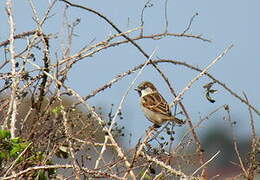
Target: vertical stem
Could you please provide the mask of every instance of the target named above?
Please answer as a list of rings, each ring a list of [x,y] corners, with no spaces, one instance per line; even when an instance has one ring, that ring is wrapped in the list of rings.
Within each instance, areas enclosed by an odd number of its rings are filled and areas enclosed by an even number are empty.
[[[8,113],[9,113],[5,122],[6,124],[9,119],[11,113],[11,120],[10,125],[11,137],[14,138],[15,136],[15,132],[16,128],[15,125],[17,117],[17,100],[16,93],[19,82],[18,78],[15,76],[17,75],[16,70],[15,50],[14,45],[14,40],[15,28],[14,24],[13,17],[12,0],[7,0],[7,4],[6,2],[7,7],[6,9],[8,17],[8,21],[10,30],[9,37],[9,41],[10,43],[9,48],[11,63],[12,82],[12,90],[9,108]]]

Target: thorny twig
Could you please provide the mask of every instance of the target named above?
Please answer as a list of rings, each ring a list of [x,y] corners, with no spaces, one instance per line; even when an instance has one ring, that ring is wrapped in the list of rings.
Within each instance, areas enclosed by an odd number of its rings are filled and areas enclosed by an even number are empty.
[[[68,137],[69,151],[72,158],[74,170],[75,170],[76,179],[78,180],[82,179],[80,177],[80,168],[76,160],[75,153],[73,147],[72,141],[70,140],[71,138],[71,133],[68,122],[67,113],[63,110],[61,110],[63,117],[63,121],[65,129],[66,136]]]
[[[234,147],[235,149],[236,154],[238,158],[240,165],[240,166],[242,170],[246,176],[247,178],[248,176],[248,174],[245,168],[244,164],[240,155],[239,150],[237,144],[237,140],[235,135],[234,132],[233,128],[234,124],[232,121],[230,113],[230,109],[228,105],[227,106],[226,104],[225,109],[228,115],[227,119],[230,125],[232,138]]]
[[[248,106],[249,116],[251,128],[252,133],[251,142],[251,151],[249,157],[250,155],[249,160],[250,160],[248,170],[247,169],[248,175],[247,173],[248,177],[246,178],[250,179],[253,179],[254,177],[254,171],[256,170],[255,166],[256,168],[256,161],[257,145],[257,140],[255,126],[253,115],[252,111],[250,106]],[[245,92],[243,92],[245,98],[249,105],[249,101]]]
[[[27,36],[29,36],[34,34],[38,31],[35,30],[30,31],[25,32],[15,35],[14,34],[14,39],[18,39],[23,38]],[[10,39],[0,42],[0,47],[8,45],[10,43]]]
[[[13,17],[12,0],[8,0],[6,4],[7,6],[6,11],[7,11],[9,26],[10,30],[9,41],[10,43],[9,50],[11,58],[11,62],[12,66],[11,65],[12,81],[12,89],[10,102],[7,117],[4,123],[4,128],[7,128],[9,119],[10,115],[11,117],[10,121],[11,137],[13,138],[15,137],[16,129],[17,114],[18,104],[18,99],[16,95],[17,93],[19,83],[19,79],[17,76],[16,67],[15,52],[14,41],[15,27]]]
[[[4,176],[5,178],[7,176],[14,166],[26,152],[28,149],[32,144],[33,143],[29,143],[26,147],[19,155],[13,162],[11,165],[7,170]]]
[[[202,72],[198,74],[195,78],[191,80],[185,88],[183,88],[183,89],[174,100],[172,104],[170,105],[171,107],[178,103],[181,99],[185,92],[189,90],[193,84],[203,76],[208,70],[228,52],[233,46],[234,45],[231,45],[227,48],[216,58],[205,68],[204,68]]]
[[[22,175],[32,171],[42,170],[53,169],[63,169],[61,168],[69,169],[73,168],[73,165],[69,164],[58,164],[54,165],[50,165],[40,166],[30,167],[24,170],[20,171],[20,172],[7,177],[2,177],[1,180],[7,180],[17,178]],[[87,174],[96,176],[97,178],[108,177],[115,179],[122,180],[126,180],[117,176],[117,175],[104,172],[95,171],[87,168],[82,168],[82,171],[86,172]]]
[[[210,159],[197,169],[193,172],[191,176],[193,176],[201,169],[213,160],[220,152],[221,151],[217,151]]]
[[[85,48],[74,55],[61,60],[54,64],[50,64],[50,56],[48,46],[48,42],[44,39],[48,36],[45,36],[41,28],[44,22],[48,19],[50,10],[57,1],[53,0],[43,19],[41,20],[35,15],[34,20],[36,20],[38,28],[34,31],[15,35],[13,34],[13,39],[26,37],[33,34],[35,39],[40,37],[45,51],[44,56],[45,56],[44,63],[46,63],[43,68],[34,63],[29,60],[24,62],[31,64],[37,68],[36,72],[41,72],[41,74],[25,85],[20,91],[30,87],[36,81],[43,82],[44,76],[49,83],[45,82],[40,90],[40,97],[46,95],[46,90],[52,82],[56,83],[59,90],[62,86],[66,91],[77,98],[80,104],[82,104],[90,111],[94,114],[94,116],[102,127],[104,132],[107,133],[104,143],[98,143],[79,139],[81,138],[73,137],[70,131],[66,130],[66,140],[72,143],[74,140],[83,144],[87,144],[95,146],[108,146],[115,149],[118,154],[119,159],[115,162],[106,164],[104,167],[96,168],[92,170],[85,168],[81,168],[77,163],[76,154],[74,154],[72,144],[70,144],[70,150],[73,160],[72,165],[64,166],[38,166],[33,168],[29,168],[21,172],[8,177],[9,179],[16,178],[28,172],[52,168],[73,168],[77,171],[76,175],[79,177],[79,173],[84,173],[97,178],[103,178],[124,179],[128,178],[129,171],[132,179],[136,178],[135,174],[137,166],[134,166],[135,160],[137,161],[139,156],[143,156],[149,163],[146,164],[154,163],[167,170],[172,174],[186,178],[190,178],[181,170],[177,170],[168,165],[164,162],[155,157],[150,156],[143,151],[147,136],[139,147],[137,145],[137,150],[133,158],[133,162],[130,163],[126,154],[116,141],[111,132],[111,129],[114,123],[111,123],[110,128],[104,127],[104,121],[100,117],[85,101],[111,86],[126,76],[133,73],[149,64],[154,66],[164,79],[171,90],[172,94],[176,97],[176,94],[167,77],[156,65],[160,63],[169,63],[181,65],[202,73],[212,79],[216,79],[212,75],[208,74],[205,70],[201,70],[188,64],[182,62],[170,60],[151,60],[146,56],[147,54],[134,40],[151,39],[159,39],[165,36],[186,37],[196,38],[201,40],[210,41],[199,36],[188,35],[186,30],[181,34],[167,33],[163,33],[151,35],[143,35],[133,38],[129,38],[127,32],[122,32],[118,29],[118,33],[104,41],[94,45],[89,48]],[[86,57],[88,57],[104,49],[131,42],[148,60],[143,64],[121,74],[110,81],[100,88],[87,95],[84,99],[72,89],[65,85],[64,81],[60,81],[58,77],[64,75],[58,68],[62,64],[67,63],[66,69],[71,69],[73,64]],[[219,81],[215,81],[219,84],[235,97],[239,99],[244,103],[247,104],[250,112],[250,119],[253,137],[256,137],[255,133],[252,114],[252,110],[256,112],[259,116],[259,111],[248,102],[247,97],[245,100],[236,94],[224,84]],[[194,129],[198,127],[200,123],[194,127],[191,123],[191,119],[183,104],[178,100],[188,120],[190,127],[189,132],[192,131],[195,140],[198,145],[197,149],[201,150],[200,142]],[[31,42],[26,49],[21,53],[6,61],[8,63],[18,56],[23,59],[28,59],[30,48],[34,46]],[[113,168],[118,166],[119,162],[125,162],[125,170],[117,172],[124,173],[123,178],[115,174],[111,173]],[[85,9],[94,13],[106,20],[113,28],[117,29],[110,20],[98,12],[85,7]],[[62,112],[65,128],[69,128],[66,111],[62,109]],[[10,44],[9,49],[11,48],[12,43],[9,38],[7,41],[0,43],[0,47],[6,45]],[[126,39],[115,42],[111,42],[114,39],[121,36]],[[126,93],[123,97],[117,110],[121,110]],[[202,160],[201,167],[196,170],[198,171],[208,165]],[[61,94],[60,93],[54,93],[54,97],[50,99],[60,98]],[[18,71],[15,76],[9,75],[7,76],[13,78],[22,76]],[[53,69],[57,67],[56,75],[52,75]],[[22,57],[23,53],[28,51],[28,56]],[[31,111],[29,111],[25,118],[25,121],[29,116]],[[192,18],[188,28],[189,29],[195,15]],[[252,149],[253,149],[255,145],[252,141]],[[83,132],[83,127],[79,132],[79,133]],[[96,149],[97,153],[102,152]],[[68,3],[66,0],[60,0]],[[167,0],[166,1],[165,8],[167,5]],[[100,171],[106,169],[108,171]],[[109,145],[107,142],[110,140]],[[112,167],[108,166],[112,164]],[[129,88],[127,92],[131,89]]]
[[[201,118],[199,122],[193,126],[193,129],[198,128],[202,123],[203,122],[213,115],[214,114],[220,110],[225,108],[225,105],[223,105],[219,107],[214,110],[207,115],[205,117]],[[184,140],[191,132],[192,129],[187,129],[189,130],[185,132],[178,144],[177,144],[174,152],[178,151],[178,149],[181,145],[181,144]]]
[[[114,23],[107,18],[102,14],[90,8],[69,2],[66,0],[60,0],[70,5],[71,6],[86,10],[87,11],[88,11],[95,14],[100,17],[113,27],[118,33],[122,33],[122,32],[118,27],[114,25]],[[149,59],[149,55],[142,49],[140,45],[139,45],[134,41],[126,35],[122,34],[122,36],[138,49],[138,51],[142,54],[148,59]],[[150,62],[152,65],[158,72],[162,77],[166,83],[169,88],[170,88],[172,93],[175,95],[175,94],[172,88],[168,79],[164,73],[160,70],[156,64],[155,65],[151,59]],[[198,151],[200,151],[201,153],[200,152],[201,165],[203,162],[202,154],[201,149],[201,144],[197,135],[196,134],[196,133],[193,129],[192,131],[193,136],[194,134],[194,138],[198,147]],[[193,126],[189,116],[182,103],[180,103],[181,107],[183,110],[188,120],[189,125],[192,130]]]
[[[121,100],[114,116],[112,120],[109,128],[109,132],[111,132],[111,130],[114,124],[119,112],[121,111],[123,103],[126,97],[133,86],[138,77],[140,76],[143,71],[145,67],[149,62],[152,57],[154,56],[155,50],[154,50],[149,58],[144,65],[137,74],[135,78],[134,78],[126,92],[123,96]],[[97,168],[100,160],[105,150],[106,145],[108,140],[109,139],[105,138],[104,144],[101,151],[100,155],[96,162],[95,168]]]
[[[101,126],[103,127],[103,131],[107,133],[109,138],[109,139],[114,146],[116,151],[117,151],[119,157],[123,159],[125,163],[125,164],[128,168],[131,168],[131,166],[124,153],[122,149],[118,144],[109,130],[106,126],[103,126],[104,122],[98,114],[91,108],[89,104],[87,104],[79,94],[71,88],[67,86],[63,83],[62,83],[50,74],[45,71],[42,73],[44,73],[53,80],[59,85],[66,89],[69,92],[75,96],[88,110],[92,112],[93,115]],[[37,68],[41,68],[40,67],[29,60],[26,61],[30,63],[30,64]],[[130,169],[130,174],[132,179],[136,179],[136,178],[132,170]]]

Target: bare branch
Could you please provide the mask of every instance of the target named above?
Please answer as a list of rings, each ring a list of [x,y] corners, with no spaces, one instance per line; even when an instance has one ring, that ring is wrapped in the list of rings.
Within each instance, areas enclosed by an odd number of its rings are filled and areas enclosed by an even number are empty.
[[[197,15],[198,17],[198,13],[195,13],[191,18],[187,28],[183,31],[182,35],[184,35],[188,30],[189,32],[190,26],[191,28],[192,23],[194,20]]]
[[[220,152],[221,151],[217,151],[210,159],[197,169],[193,172],[191,176],[193,176],[201,169],[213,160]]]
[[[184,88],[183,89],[174,100],[172,104],[171,103],[171,107],[178,103],[181,99],[181,98],[184,94],[184,93],[190,89],[192,85],[204,75],[208,70],[228,52],[233,46],[234,45],[231,45],[222,52],[224,53],[222,53],[216,58],[205,68],[204,69],[204,70],[188,83],[188,85]]]
[[[232,121],[230,113],[230,109],[228,105],[226,105],[225,109],[228,115],[227,119],[230,125],[232,138],[233,142],[233,143],[237,157],[239,161],[240,165],[241,168],[244,173],[245,176],[248,177],[248,174],[245,168],[244,164],[240,155],[240,154],[237,144],[237,139],[234,133],[234,132],[233,128],[234,124]]]
[[[251,128],[252,133],[251,144],[251,151],[249,157],[250,155],[249,159],[250,159],[248,171],[248,179],[254,179],[254,171],[257,169],[255,168],[257,165],[256,159],[257,149],[257,140],[255,126],[252,110],[250,106],[248,106],[249,116]],[[245,92],[243,92],[244,95],[247,103],[249,104],[249,101],[247,97]]]
[[[10,121],[11,135],[13,139],[15,136],[16,129],[17,113],[18,104],[17,97],[17,89],[19,85],[19,80],[17,76],[16,67],[15,52],[14,41],[15,27],[13,17],[12,0],[8,0],[6,5],[7,5],[6,11],[7,11],[9,26],[10,31],[9,36],[9,41],[10,43],[9,50],[11,58],[11,62],[12,66],[11,65],[12,81],[12,89],[11,98],[9,106],[7,118],[5,120],[4,124],[4,128],[7,128],[10,114],[11,116],[11,123]]]

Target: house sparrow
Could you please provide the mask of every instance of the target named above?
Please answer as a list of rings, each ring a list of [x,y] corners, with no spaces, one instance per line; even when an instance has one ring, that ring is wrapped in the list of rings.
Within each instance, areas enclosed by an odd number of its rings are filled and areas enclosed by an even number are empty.
[[[140,99],[141,108],[148,120],[149,120],[154,123],[154,127],[160,127],[164,122],[168,121],[172,121],[178,124],[184,124],[185,122],[173,116],[172,115],[167,102],[157,90],[156,88],[151,82],[145,81],[140,84],[135,90],[139,93]]]

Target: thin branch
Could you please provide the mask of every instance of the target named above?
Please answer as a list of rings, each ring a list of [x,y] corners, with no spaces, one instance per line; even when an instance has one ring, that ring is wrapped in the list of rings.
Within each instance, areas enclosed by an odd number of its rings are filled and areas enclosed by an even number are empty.
[[[235,151],[239,161],[240,165],[240,167],[244,173],[245,176],[248,177],[248,174],[246,170],[241,157],[239,151],[237,144],[237,140],[235,134],[234,135],[233,125],[234,125],[231,119],[230,110],[228,105],[226,105],[225,109],[228,115],[227,119],[230,125],[232,138]]]
[[[168,13],[167,9],[168,5],[168,0],[165,0],[164,9],[165,24],[165,28],[164,32],[167,33],[168,31],[168,27],[169,23],[168,18]]]
[[[16,35],[14,35],[14,39],[18,39],[23,38],[27,36],[29,36],[34,34],[38,31],[35,30],[31,30],[33,31],[24,32]],[[0,47],[8,45],[10,43],[10,39],[0,42]]]
[[[69,147],[69,151],[72,158],[73,164],[73,168],[75,172],[76,180],[80,180],[81,179],[80,176],[80,168],[76,160],[75,151],[74,153],[73,145],[71,139],[71,132],[69,126],[67,115],[67,114],[63,109],[61,110],[63,118],[63,122],[65,130],[66,135],[68,140]]]
[[[221,86],[225,89],[233,96],[238,99],[243,103],[249,106],[256,114],[260,116],[260,111],[258,110],[248,102],[241,97],[230,88],[224,83],[217,79],[212,75],[207,72],[204,74],[207,76],[215,82]],[[177,65],[181,65],[193,70],[200,72],[202,72],[202,70],[196,67],[191,65],[184,62],[173,60],[157,60],[153,62],[156,63],[161,63],[166,62],[171,63]]]
[[[191,18],[187,28],[183,31],[182,35],[183,35],[189,30],[191,26],[193,21],[194,21],[195,17],[198,16],[198,13],[195,13]]]
[[[140,154],[141,156],[145,157],[148,161],[153,162],[163,168],[164,168],[172,174],[183,178],[187,178],[188,176],[183,173],[183,172],[172,168],[172,167],[157,159],[148,155],[141,151]]]
[[[195,78],[191,80],[185,88],[183,88],[183,89],[174,100],[172,104],[170,105],[171,107],[178,103],[178,102],[182,100],[181,99],[185,92],[189,90],[193,84],[203,76],[211,67],[225,55],[226,55],[229,50],[234,46],[232,45],[231,45],[227,48],[217,57],[205,68],[204,68],[202,72],[198,74]]]
[[[115,122],[115,120],[117,117],[122,108],[122,106],[124,102],[126,97],[130,91],[136,81],[142,73],[144,69],[149,62],[152,58],[157,50],[157,48],[155,48],[152,53],[148,59],[145,63],[144,65],[137,74],[136,76],[133,80],[129,86],[127,90],[123,96],[120,102],[116,112],[111,122],[111,124],[109,128],[109,130],[110,132]]]
[[[125,77],[126,76],[131,74],[135,72],[143,66],[145,64],[141,64],[123,73],[118,75],[113,79],[112,80],[101,87],[98,88],[88,95],[84,97],[84,100],[87,100],[93,97],[99,93],[109,88],[114,84]],[[215,78],[215,77],[207,72],[206,71],[205,75],[221,86],[225,89],[233,96],[238,99],[243,103],[249,106],[254,112],[260,116],[260,111],[259,111],[252,105],[248,102],[247,102],[231,89],[224,83]],[[200,72],[202,72],[202,70],[196,67],[191,65],[184,62],[173,60],[165,60],[161,59],[163,60],[154,60],[153,62],[157,64],[160,63],[172,63],[172,64],[184,66],[190,69]],[[150,65],[150,63],[147,64]]]
[[[193,126],[193,129],[198,128],[204,121],[209,119],[209,117],[210,117],[214,114],[220,110],[225,108],[225,105],[223,105],[219,107],[214,110],[204,117],[202,117],[198,123]],[[181,144],[187,136],[191,133],[192,129],[188,129],[184,134],[178,144],[177,144],[175,149],[177,149],[174,151],[178,151],[177,150],[181,145]]]
[[[10,43],[9,50],[11,58],[11,64],[12,84],[12,90],[10,103],[8,111],[8,115],[4,123],[4,127],[7,128],[7,126],[9,119],[10,114],[11,114],[11,118],[10,127],[11,137],[14,138],[15,136],[16,129],[15,124],[16,126],[17,116],[18,100],[16,96],[18,85],[19,87],[19,80],[17,76],[16,69],[15,51],[14,42],[15,27],[13,17],[13,13],[12,0],[8,0],[6,4],[7,6],[6,11],[7,11],[9,27],[10,29],[9,41]]]
[[[129,40],[121,40],[113,43],[109,43],[109,41],[111,38],[108,39],[108,40],[102,41],[88,48],[85,48],[81,51],[75,54],[60,61],[59,65],[61,65],[68,61],[72,59],[82,59],[86,57],[93,56],[93,54],[94,54],[101,51],[101,50],[106,49],[110,47],[114,47],[119,45],[129,43]],[[204,38],[201,37],[201,35],[184,34],[184,35],[176,33],[160,33],[156,34],[146,35],[141,36],[137,36],[132,38],[133,41],[141,40],[146,39],[151,39],[156,40],[161,39],[164,37],[180,37],[193,38],[201,40],[207,42],[211,42],[211,40]],[[85,54],[83,53],[98,47],[100,48],[98,49],[87,54]],[[110,36],[113,37],[119,37],[114,35],[115,36]],[[123,33],[117,33],[120,34],[125,34]],[[128,31],[125,33],[126,34]]]
[[[197,169],[193,172],[191,176],[193,176],[201,169],[213,160],[220,152],[220,150],[216,152],[210,159]]]
[[[55,169],[65,168],[68,169],[73,168],[73,165],[67,164],[59,164],[61,165],[55,164],[57,165],[51,165],[39,166],[31,167],[21,171],[20,172],[7,177],[1,177],[1,180],[7,180],[17,178],[22,175],[32,171],[42,170]],[[122,178],[121,178],[114,174],[110,174],[105,172],[101,172],[85,168],[82,168],[82,170],[88,174],[96,176],[96,177],[111,178],[119,180],[126,180]]]
[[[149,163],[149,165],[147,166],[145,166],[145,171],[144,171],[142,176],[141,176],[140,180],[144,180],[147,178],[145,178],[147,173],[148,173],[150,166],[151,168],[152,163],[153,162]]]
[[[122,106],[124,102],[126,97],[130,91],[137,79],[141,74],[146,66],[149,62],[150,60],[154,55],[156,51],[156,48],[152,53],[151,55],[144,65],[137,74],[136,76],[131,83],[127,90],[123,96],[121,100],[114,116],[112,120],[109,128],[109,132],[111,132],[112,128],[115,123],[115,121],[118,115],[122,108]],[[95,166],[95,168],[97,168],[100,160],[105,150],[106,144],[107,144],[108,138],[105,138],[105,141],[98,159],[97,160]]]
[[[136,179],[134,174],[132,170],[131,169],[130,164],[125,155],[122,149],[118,144],[111,133],[106,126],[103,126],[105,122],[104,122],[101,118],[93,109],[90,105],[86,103],[80,95],[74,90],[58,80],[50,74],[45,71],[42,72],[45,74],[53,80],[60,86],[61,86],[66,89],[68,93],[70,93],[76,97],[90,112],[92,112],[93,117],[96,119],[103,129],[103,131],[107,133],[111,142],[114,146],[117,152],[118,156],[124,160],[125,164],[129,169],[130,167],[130,174],[132,179]],[[39,66],[27,59],[26,61],[35,67],[39,69],[41,69],[40,66]]]
[[[37,34],[41,39],[43,43],[44,49],[43,51],[44,55],[43,61],[44,63],[44,72],[45,70],[48,74],[50,70],[50,68],[49,68],[51,60],[50,59],[49,41],[48,37],[44,34],[41,25],[42,27],[44,20],[45,22],[45,17],[41,22],[39,16],[33,3],[32,0],[28,0],[29,2],[34,15],[34,18],[37,24],[38,29]],[[35,105],[37,106],[33,108],[36,108],[39,112],[41,109],[42,104],[45,94],[46,90],[45,89],[47,85],[47,79],[48,79],[46,74],[43,74],[42,81],[39,88],[40,92],[38,99],[38,100]],[[50,10],[53,6],[56,1],[54,1],[53,4],[51,4],[47,11],[45,15],[48,16]]]
[[[31,167],[21,171],[20,172],[7,177],[1,177],[1,180],[5,180],[17,178],[20,176],[29,172],[32,171],[47,169],[52,169],[67,168],[73,168],[73,166],[69,164],[64,164],[66,165],[53,165],[39,166]]]
[[[25,153],[30,146],[31,146],[32,142],[28,144],[25,148],[13,162],[6,172],[4,176],[5,178],[9,173],[9,172],[20,159]]]
[[[55,4],[58,0],[53,0],[49,5],[45,13],[43,18],[42,19],[40,23],[40,25],[43,25],[48,18],[51,11]]]
[[[114,23],[107,18],[105,16],[98,12],[92,9],[76,4],[71,3],[66,0],[60,0],[70,5],[75,7],[80,8],[93,13],[100,17],[113,27],[118,33],[122,33],[122,32],[118,27],[114,25]],[[122,34],[123,37],[136,47],[139,51],[140,52],[148,59],[149,59],[149,55],[142,49],[140,45],[139,45],[133,40],[126,35]],[[173,92],[172,88],[171,87],[170,83],[168,79],[165,75],[151,59],[150,62],[152,65],[162,77],[166,83],[167,85],[171,90]],[[188,118],[188,114],[183,105],[181,103],[181,107],[182,107],[189,122],[189,124],[192,128],[192,124],[189,117]],[[196,136],[194,137],[196,141],[197,140]],[[195,133],[195,132],[192,133],[195,135]]]
[[[249,116],[251,128],[252,133],[251,144],[251,152],[249,156],[250,156],[249,159],[250,159],[248,171],[248,177],[246,178],[253,180],[254,176],[254,171],[256,170],[255,166],[256,168],[256,162],[257,146],[257,140],[255,126],[252,110],[248,105]],[[245,92],[243,92],[245,98],[248,103],[249,103],[249,101],[247,97]]]
[[[139,25],[143,27],[144,25],[144,12],[146,8],[149,8],[153,6],[154,5],[150,3],[151,1],[152,0],[148,0],[145,4],[143,8],[142,9],[140,17],[141,15],[141,24]],[[140,36],[143,36],[143,29],[141,29],[140,34]]]
[[[94,10],[87,7],[86,7],[76,4],[71,3],[66,0],[60,0],[72,6],[86,10],[95,14],[100,17],[113,27],[118,33],[122,33],[122,31],[112,23],[113,22],[100,13]],[[132,39],[128,37],[129,36],[123,34],[122,36],[132,44],[148,59],[149,59],[149,55]],[[168,86],[171,90],[171,91],[174,95],[174,92],[172,88],[171,87],[170,83],[168,79],[162,71],[158,68],[156,64],[155,65],[151,59],[150,62],[152,65],[158,72],[162,77]],[[187,112],[181,102],[180,104],[188,120],[190,126],[192,129],[192,123],[190,120],[190,118]],[[197,143],[199,148],[197,149],[201,149],[201,145],[197,136],[194,130],[191,132],[193,132],[194,138]],[[199,153],[202,154],[202,153],[203,152]]]

